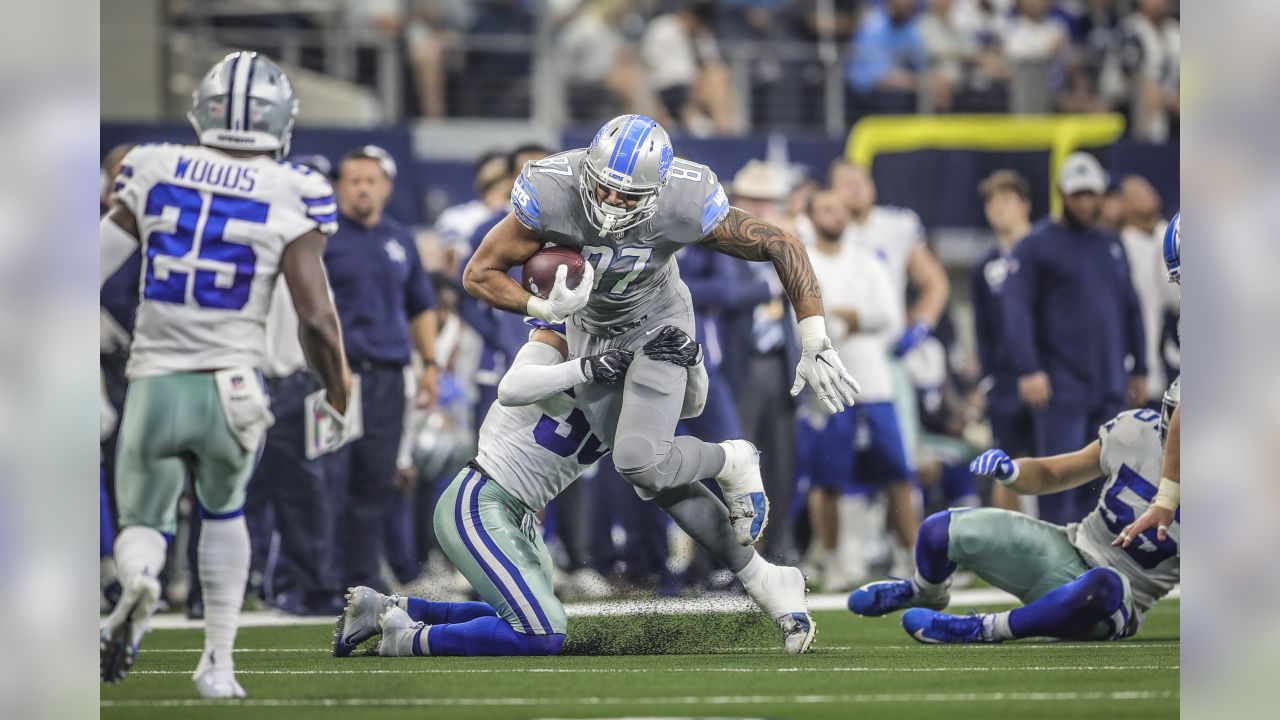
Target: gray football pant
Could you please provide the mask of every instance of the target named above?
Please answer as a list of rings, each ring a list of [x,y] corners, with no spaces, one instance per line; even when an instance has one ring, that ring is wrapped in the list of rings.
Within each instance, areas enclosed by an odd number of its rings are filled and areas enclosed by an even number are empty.
[[[684,400],[687,369],[673,364],[651,360],[643,354],[642,347],[653,335],[648,333],[667,325],[675,325],[694,335],[692,311],[686,306],[683,311],[661,317],[612,337],[591,335],[570,323],[568,335],[571,357],[588,357],[612,348],[625,348],[635,353],[622,387],[590,383],[579,386],[576,391],[592,427],[611,446],[616,469],[635,489],[640,497],[650,501],[662,492],[714,477],[722,469],[725,459],[723,450],[716,445],[688,436],[674,437]]]

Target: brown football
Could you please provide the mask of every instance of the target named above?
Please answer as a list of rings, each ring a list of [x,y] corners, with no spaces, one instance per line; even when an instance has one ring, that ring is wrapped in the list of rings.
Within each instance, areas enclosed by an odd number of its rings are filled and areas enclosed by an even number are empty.
[[[578,252],[566,247],[550,246],[539,251],[529,258],[523,266],[521,280],[523,287],[531,293],[545,299],[549,294],[554,284],[557,268],[561,265],[568,265],[566,284],[571,289],[576,288],[584,273],[585,260]]]

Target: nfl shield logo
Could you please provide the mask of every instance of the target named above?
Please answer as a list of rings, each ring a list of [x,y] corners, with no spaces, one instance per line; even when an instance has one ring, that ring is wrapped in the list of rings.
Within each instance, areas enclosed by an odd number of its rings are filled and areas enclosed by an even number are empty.
[[[231,378],[231,385],[233,390],[239,390],[243,389],[244,383],[242,376],[236,375]]]

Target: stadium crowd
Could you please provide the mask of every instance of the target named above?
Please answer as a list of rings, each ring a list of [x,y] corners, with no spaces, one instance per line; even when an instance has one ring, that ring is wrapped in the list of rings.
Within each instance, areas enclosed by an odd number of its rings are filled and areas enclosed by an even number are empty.
[[[357,45],[351,76],[357,83],[374,88],[378,49],[393,46],[402,69],[404,118],[529,117],[537,88],[535,66],[549,64],[558,82],[564,121],[587,126],[630,111],[646,113],[670,128],[697,135],[737,134],[749,128],[823,128],[833,90],[839,94],[843,125],[867,114],[890,112],[1086,113],[1116,111],[1126,115],[1135,138],[1160,143],[1179,134],[1179,0],[546,0],[321,0],[268,3],[227,1],[216,3],[173,2],[171,19],[175,28],[206,29],[223,45],[246,45],[238,31],[266,29],[303,38],[299,64],[321,72],[332,66],[336,46]],[[259,50],[275,55],[281,48],[258,41]],[[340,32],[343,41],[315,40]]]
[[[832,338],[864,390],[853,410],[832,417],[787,393],[799,353],[791,311],[771,268],[688,246],[677,259],[694,301],[711,386],[705,411],[679,429],[712,442],[743,436],[757,445],[773,512],[761,552],[772,561],[803,564],[816,588],[839,592],[881,572],[908,578],[919,519],[944,507],[986,504],[1018,509],[1060,522],[1078,520],[1096,501],[1097,487],[1031,504],[974,480],[967,463],[983,448],[1001,446],[1013,454],[1043,455],[1082,445],[1103,420],[1124,407],[1158,404],[1166,379],[1176,376],[1176,293],[1164,277],[1159,243],[1166,224],[1158,195],[1140,176],[1110,179],[1094,157],[1078,152],[1054,180],[1066,203],[1062,218],[1032,218],[1029,182],[1013,170],[995,172],[973,191],[991,226],[994,247],[973,266],[967,297],[957,298],[915,212],[877,204],[872,174],[836,159],[825,177],[802,179],[759,159],[722,181],[733,202],[804,240],[822,286]],[[304,365],[283,292],[268,319],[268,382],[276,420],[245,505],[254,545],[249,594],[288,612],[331,614],[341,609],[342,589],[355,583],[448,597],[468,590],[436,545],[431,509],[450,476],[474,454],[478,424],[497,396],[497,382],[529,332],[522,318],[481,304],[461,290],[460,269],[491,227],[509,212],[510,191],[521,168],[554,150],[527,145],[481,156],[475,164],[475,199],[442,213],[431,230],[417,233],[383,213],[397,174],[395,159],[376,145],[354,148],[340,159],[294,157],[334,180],[339,228],[325,252],[348,356],[362,380],[364,436],[333,455],[309,460],[302,452],[304,396],[318,387]],[[606,460],[552,503],[541,519],[566,598],[636,593],[684,594],[730,590],[734,578],[713,563],[653,505],[642,501]],[[114,427],[124,397],[123,367],[138,285],[136,260],[109,281],[103,293],[104,442],[102,495],[110,497]],[[168,597],[200,615],[193,548],[200,517],[188,499],[167,571]],[[110,502],[104,502],[104,603],[110,602]],[[126,148],[118,148],[103,160],[106,177],[113,177]],[[972,322],[975,353],[959,340]]]

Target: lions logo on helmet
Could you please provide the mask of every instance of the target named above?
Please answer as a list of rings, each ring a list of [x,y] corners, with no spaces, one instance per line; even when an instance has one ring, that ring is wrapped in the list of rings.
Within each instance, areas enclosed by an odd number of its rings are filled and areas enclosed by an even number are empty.
[[[239,51],[229,54],[205,75],[193,93],[193,102],[188,117],[202,145],[227,149],[273,152],[277,158],[287,156],[298,105],[289,80],[279,66],[266,57],[255,52]]]
[[[1165,233],[1163,243],[1163,253],[1168,275],[1170,281],[1180,284],[1180,211],[1171,220]]]
[[[624,115],[609,121],[596,134],[584,157],[580,179],[581,198],[589,220],[599,230],[601,236],[625,231],[651,218],[657,210],[657,195],[667,181],[675,158],[668,134],[655,120],[643,115]],[[598,193],[598,189],[606,196],[615,191],[625,200],[622,206],[606,204]]]

